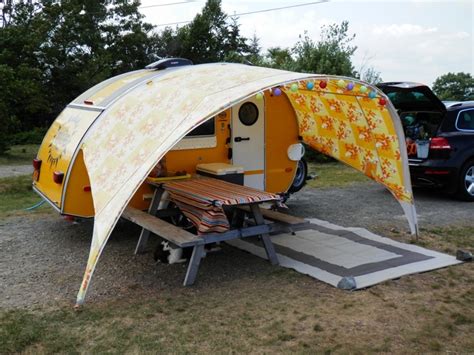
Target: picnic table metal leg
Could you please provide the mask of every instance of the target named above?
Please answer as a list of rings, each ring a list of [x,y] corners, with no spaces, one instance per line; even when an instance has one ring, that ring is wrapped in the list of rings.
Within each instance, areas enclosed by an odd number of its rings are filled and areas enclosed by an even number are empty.
[[[243,210],[236,208],[232,210],[232,220],[230,221],[232,229],[233,228],[242,228],[244,223],[245,217],[245,213]]]
[[[194,284],[196,278],[200,263],[204,253],[204,245],[197,245],[195,246],[194,246],[192,255],[190,260],[185,278],[183,285],[185,286],[189,286]]]
[[[272,265],[278,265],[279,263],[278,258],[273,245],[271,241],[268,233],[264,233],[260,235],[264,245],[267,256],[269,260]],[[261,225],[265,223],[263,216],[258,205],[259,204],[251,204],[250,207],[254,218],[257,225]]]
[[[151,203],[148,210],[148,214],[155,215],[159,207],[161,199],[163,195],[164,190],[160,188],[156,188]],[[151,232],[148,230],[144,228],[142,228],[138,243],[135,250],[135,254],[140,254],[144,252],[148,240]]]

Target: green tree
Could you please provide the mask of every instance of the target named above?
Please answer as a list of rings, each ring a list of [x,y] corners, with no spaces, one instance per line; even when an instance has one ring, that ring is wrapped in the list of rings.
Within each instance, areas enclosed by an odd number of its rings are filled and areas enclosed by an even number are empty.
[[[276,47],[272,47],[267,50],[264,61],[265,65],[274,68],[290,70],[295,66],[295,62],[291,54],[291,50],[287,48]]]
[[[8,9],[3,16],[3,25],[0,29],[0,153],[4,152],[9,146],[13,134],[25,128],[31,128],[33,123],[40,125],[51,112],[44,85],[44,67],[37,56],[37,52],[43,42],[42,29],[41,25],[37,18],[39,7],[37,3],[17,3],[9,2]]]
[[[73,0],[64,1],[50,0],[10,2],[7,13],[3,12],[0,34],[0,65],[1,69],[0,104],[0,124],[3,136],[8,136],[18,130],[25,130],[40,126],[49,125],[66,104],[79,94],[95,84],[111,76],[142,67],[156,59],[154,37],[150,34],[154,27],[143,21],[143,17],[138,10],[139,2],[126,0],[101,0],[95,1]]]
[[[321,37],[318,42],[314,42],[306,33],[300,39],[293,48],[292,52],[295,58],[295,64],[292,70],[303,72],[318,73],[338,75],[354,76],[355,72],[351,59],[357,48],[356,46],[352,45],[355,35],[349,35],[349,22],[343,21],[340,25],[334,24],[322,27]]]
[[[221,0],[208,0],[205,5],[201,13],[196,15],[192,22],[178,30],[178,37],[182,41],[181,56],[191,59],[194,63],[199,63],[216,62],[224,60],[227,53],[233,49],[232,46],[237,39],[238,27],[231,28],[227,23],[228,19],[226,14],[221,10]]]
[[[236,17],[230,17],[221,9],[221,0],[208,0],[201,11],[190,23],[175,30],[168,27],[155,35],[154,41],[157,52],[160,57],[183,57],[192,60],[195,64],[227,61],[244,63],[256,58],[256,52],[255,43],[250,41],[240,34],[240,26]]]
[[[48,35],[41,47],[40,53],[44,62],[48,65],[46,73],[48,91],[54,93],[54,112],[57,112],[72,99],[91,86],[111,76],[142,67],[154,60],[152,43],[148,35],[154,27],[143,22],[142,17],[138,10],[139,2],[135,1],[119,0],[112,1],[106,0],[91,1],[73,0],[60,2],[51,0],[42,0],[43,8],[40,15],[42,21],[48,24]]]
[[[470,100],[474,100],[474,79],[470,73],[458,72],[460,73],[448,73],[437,78],[433,85],[433,90],[438,97],[442,100],[465,101]]]
[[[263,57],[261,53],[261,50],[260,41],[255,32],[253,36],[249,41],[248,48],[248,55],[246,59],[247,61],[253,65],[255,65],[259,66],[263,64]]]
[[[374,85],[382,82],[383,80],[381,76],[381,73],[378,71],[373,67],[369,67],[364,69],[361,73],[356,75],[358,77],[362,80]]]

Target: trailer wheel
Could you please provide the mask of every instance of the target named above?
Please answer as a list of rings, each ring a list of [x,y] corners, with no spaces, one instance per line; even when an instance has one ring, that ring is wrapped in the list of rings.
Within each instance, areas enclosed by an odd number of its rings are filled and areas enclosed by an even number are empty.
[[[308,169],[306,161],[304,159],[300,159],[302,160],[299,160],[297,166],[297,170],[293,182],[288,191],[291,193],[294,193],[302,189],[306,182],[308,174]]]

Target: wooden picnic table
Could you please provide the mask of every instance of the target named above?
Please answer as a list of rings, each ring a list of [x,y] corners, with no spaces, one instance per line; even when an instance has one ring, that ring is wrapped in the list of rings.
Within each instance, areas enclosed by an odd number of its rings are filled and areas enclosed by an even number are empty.
[[[173,182],[151,183],[155,188],[153,197],[147,213],[128,206],[121,216],[141,226],[142,230],[135,252],[137,254],[144,252],[151,232],[180,248],[194,247],[183,285],[188,286],[195,282],[200,262],[205,252],[204,248],[206,244],[247,237],[260,236],[269,261],[273,265],[278,265],[278,259],[273,245],[270,239],[270,234],[292,231],[296,227],[300,227],[309,223],[303,219],[260,208],[260,204],[279,200],[279,196],[271,193],[210,178],[194,178]],[[198,232],[198,236],[178,227],[159,218],[169,216],[177,213],[176,209],[168,209],[169,200],[174,202],[181,212],[192,221]],[[255,223],[247,226],[242,225],[247,215]],[[231,220],[226,223],[221,218],[227,218],[227,214],[231,216]],[[224,208],[231,210],[225,214]],[[215,217],[216,222],[211,221]]]

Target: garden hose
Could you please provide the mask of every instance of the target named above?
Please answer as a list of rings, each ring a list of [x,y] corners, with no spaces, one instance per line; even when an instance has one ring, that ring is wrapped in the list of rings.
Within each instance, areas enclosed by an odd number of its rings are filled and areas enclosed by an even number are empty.
[[[39,207],[45,203],[46,202],[45,200],[41,200],[40,202],[30,207],[24,209],[27,211],[30,211],[35,209]]]

